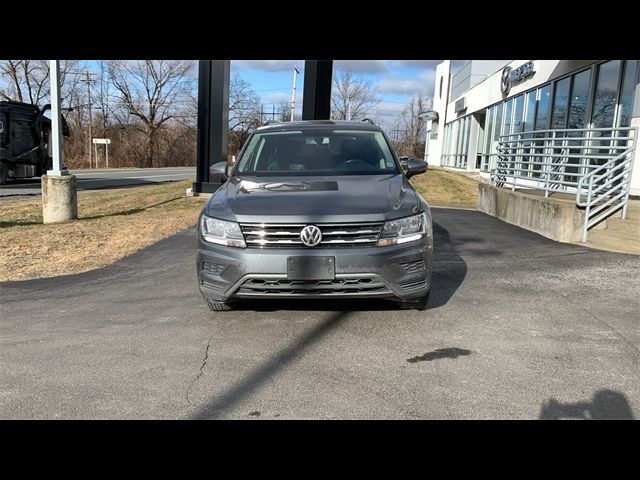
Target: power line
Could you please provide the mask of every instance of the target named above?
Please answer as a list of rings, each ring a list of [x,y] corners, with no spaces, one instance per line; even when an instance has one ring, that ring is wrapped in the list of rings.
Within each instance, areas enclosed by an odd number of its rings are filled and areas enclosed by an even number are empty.
[[[89,164],[89,168],[91,168],[92,164],[92,109],[91,84],[97,81],[90,77],[98,75],[97,74],[86,70],[84,71],[70,71],[69,73],[81,75],[85,77],[84,79],[80,79],[80,81],[86,83],[87,87],[89,120],[88,137],[89,135],[88,144]],[[96,168],[97,166],[97,157],[96,159]]]

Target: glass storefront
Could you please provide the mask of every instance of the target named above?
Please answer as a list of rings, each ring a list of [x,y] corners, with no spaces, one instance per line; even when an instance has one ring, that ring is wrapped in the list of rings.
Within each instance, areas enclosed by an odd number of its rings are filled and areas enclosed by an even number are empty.
[[[484,140],[478,150],[480,157],[480,170],[486,172],[495,169],[500,135],[537,130],[626,127],[630,125],[633,102],[634,91],[638,76],[639,65],[637,60],[612,60],[596,64],[545,84],[489,107],[485,110],[484,123],[481,128],[484,133]],[[445,149],[448,166],[464,165],[457,168],[466,168],[466,159],[462,162],[452,160],[452,156],[463,152]],[[447,125],[450,134],[456,135],[458,131],[468,136],[468,129],[458,128],[453,132],[450,127],[463,119],[459,119]],[[563,134],[569,138],[576,135],[574,131]],[[528,176],[538,176],[535,167]],[[567,147],[571,147],[573,141],[567,140]],[[531,133],[532,139],[540,135]]]
[[[442,165],[455,168],[466,169],[468,161],[469,132],[470,130],[470,116],[466,116],[449,123],[445,127],[445,142],[442,157]]]

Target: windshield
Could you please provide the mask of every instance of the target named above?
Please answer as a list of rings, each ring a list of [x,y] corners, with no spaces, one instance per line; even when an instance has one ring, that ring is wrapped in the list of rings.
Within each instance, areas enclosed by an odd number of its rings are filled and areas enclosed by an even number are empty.
[[[400,173],[383,134],[379,131],[325,130],[314,131],[298,130],[257,133],[252,136],[240,159],[235,174],[262,176],[338,175],[371,175]]]

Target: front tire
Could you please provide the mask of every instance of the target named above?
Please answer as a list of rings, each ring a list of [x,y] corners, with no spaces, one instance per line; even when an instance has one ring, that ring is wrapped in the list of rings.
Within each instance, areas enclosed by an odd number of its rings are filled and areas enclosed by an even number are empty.
[[[211,311],[230,311],[234,309],[234,307],[232,303],[226,302],[215,301],[205,298],[204,299],[206,304]]]
[[[416,299],[404,300],[399,301],[399,308],[402,310],[425,310],[429,301],[430,295],[430,291],[424,296]]]

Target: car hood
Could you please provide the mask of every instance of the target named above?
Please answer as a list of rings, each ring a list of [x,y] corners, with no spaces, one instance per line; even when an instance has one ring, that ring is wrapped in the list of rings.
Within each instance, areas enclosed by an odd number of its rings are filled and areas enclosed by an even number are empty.
[[[214,193],[205,208],[205,214],[218,218],[241,222],[338,222],[381,221],[410,215],[421,211],[421,201],[403,174],[391,175],[324,176],[310,177],[233,177]]]

